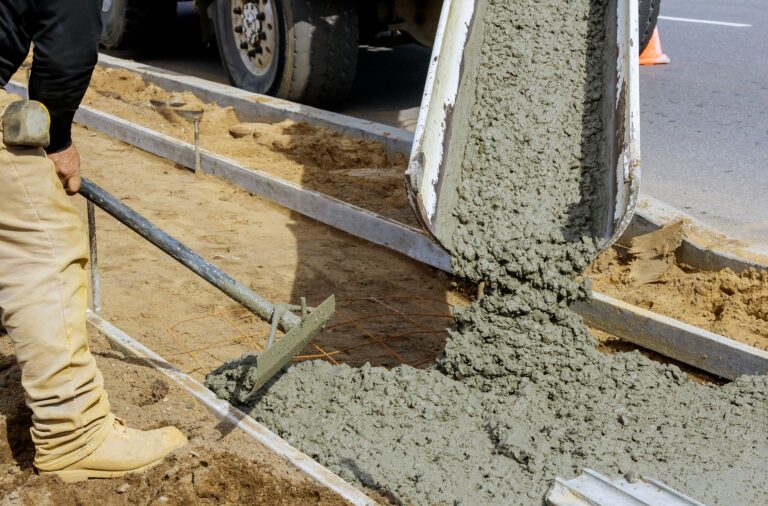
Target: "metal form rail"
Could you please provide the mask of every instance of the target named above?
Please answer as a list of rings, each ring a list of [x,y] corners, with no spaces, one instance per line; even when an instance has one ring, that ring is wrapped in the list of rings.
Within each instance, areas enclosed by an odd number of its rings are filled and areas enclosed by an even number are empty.
[[[630,474],[615,480],[611,480],[607,477],[591,469],[585,468],[580,476],[567,481],[557,476],[552,486],[546,495],[544,503],[548,506],[594,506],[598,505],[623,506],[705,506],[704,504],[673,489],[664,483],[647,477]]]
[[[220,178],[253,194],[267,199],[286,208],[368,241],[397,251],[418,261],[445,271],[450,271],[450,257],[446,251],[420,230],[316,191],[285,181],[266,172],[247,168],[236,161],[204,149],[198,149],[199,157],[198,172]],[[110,114],[82,105],[75,118],[78,123],[195,171],[196,165],[195,146]]]
[[[223,107],[231,106],[236,109],[242,121],[265,122],[281,121],[288,119],[324,127],[341,133],[347,136],[380,142],[391,152],[399,152],[407,155],[410,151],[414,136],[411,132],[371,121],[360,119],[273,97],[252,92],[189,75],[185,75],[133,61],[99,54],[99,66],[131,71],[141,76],[145,81],[172,92],[182,92],[193,91],[197,97],[206,102],[211,102]]]

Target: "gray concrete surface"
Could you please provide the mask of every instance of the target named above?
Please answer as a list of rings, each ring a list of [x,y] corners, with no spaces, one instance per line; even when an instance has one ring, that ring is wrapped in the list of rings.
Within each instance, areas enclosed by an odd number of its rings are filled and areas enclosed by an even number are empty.
[[[641,68],[641,126],[643,169],[643,191],[684,211],[727,234],[763,249],[768,249],[768,50],[768,11],[763,0],[733,0],[725,4],[716,0],[666,0],[662,7],[662,16],[748,24],[752,26],[741,27],[663,20],[659,22],[663,48],[673,61],[670,65]],[[351,96],[340,112],[412,130],[415,126],[430,54],[429,49],[414,45],[391,48],[361,48],[359,71]],[[180,3],[177,23],[167,42],[150,53],[110,52],[116,56],[132,58],[143,62],[221,82],[227,81],[216,52],[200,46],[196,14],[189,3]]]

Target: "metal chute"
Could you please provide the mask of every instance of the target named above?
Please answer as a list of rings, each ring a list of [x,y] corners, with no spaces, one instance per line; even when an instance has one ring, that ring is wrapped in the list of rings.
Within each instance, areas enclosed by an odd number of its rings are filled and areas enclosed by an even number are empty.
[[[457,189],[461,181],[463,152],[470,129],[468,122],[473,105],[478,59],[468,57],[476,52],[482,42],[485,0],[445,0],[437,32],[406,178],[410,201],[423,225],[440,243],[449,248],[455,226],[452,211],[457,199]],[[604,159],[608,166],[606,187],[609,193],[603,214],[596,219],[595,234],[602,239],[603,249],[615,242],[629,224],[638,198],[640,174],[638,60],[638,0],[612,0],[608,5],[605,30],[608,47],[605,53],[608,59],[604,87]]]

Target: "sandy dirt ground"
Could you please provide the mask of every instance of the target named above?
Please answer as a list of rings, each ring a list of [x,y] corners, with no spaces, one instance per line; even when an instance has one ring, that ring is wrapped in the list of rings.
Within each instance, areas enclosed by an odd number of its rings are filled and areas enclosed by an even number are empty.
[[[288,121],[276,124],[257,123],[241,124],[233,110],[203,103],[191,94],[172,94],[144,81],[136,74],[116,69],[98,68],[86,101],[90,105],[160,130],[187,141],[191,134],[189,120],[159,104],[183,104],[181,108],[201,108],[206,110],[202,124],[203,135],[209,140],[208,148],[279,176],[410,224],[415,224],[414,217],[408,205],[401,179],[406,162],[402,156],[391,157],[376,143],[353,140],[320,128]],[[768,348],[768,305],[768,291],[765,274],[752,272],[737,275],[728,270],[717,273],[697,272],[672,260],[662,279],[640,283],[628,273],[637,267],[637,261],[618,247],[609,251],[597,261],[592,271],[597,289],[631,303],[708,329],[762,349]],[[722,237],[712,246],[740,250],[742,245],[727,245]],[[687,226],[686,234],[693,234],[698,241],[703,240],[699,233]]]
[[[304,295],[314,304],[334,292],[339,299],[337,316],[316,342],[302,355],[357,365],[368,362],[389,367],[403,362],[418,366],[429,365],[442,350],[452,306],[466,306],[467,298],[447,275],[281,208],[215,179],[195,176],[190,171],[78,126],[74,137],[84,159],[83,173],[263,295],[277,302],[295,302]],[[192,445],[143,477],[66,486],[52,478],[37,477],[31,469],[32,448],[28,437],[29,420],[18,381],[19,374],[7,340],[3,341],[0,377],[4,391],[0,425],[6,436],[0,439],[0,464],[6,471],[0,481],[3,504],[44,504],[65,498],[65,502],[146,503],[212,503],[262,502],[292,504],[332,503],[337,501],[242,433],[221,427],[194,400],[147,367],[110,350],[102,338],[95,336],[94,346],[118,415],[125,416],[132,425],[148,429],[169,423],[178,424],[190,437]],[[97,211],[104,316],[197,379],[225,360],[262,348],[268,327],[104,213]],[[622,266],[616,252],[607,254],[595,268],[597,273],[603,264],[621,281]],[[84,202],[77,196],[73,199],[84,215]],[[609,351],[622,351],[614,343]]]
[[[768,350],[768,271],[751,270],[736,274],[729,269],[716,272],[700,271],[678,262],[675,254],[681,244],[683,228],[681,222],[656,232],[635,238],[629,248],[616,246],[605,253],[593,264],[589,272],[594,289],[638,306],[697,326],[764,350]]]
[[[330,325],[299,358],[318,358],[360,366],[366,362],[390,367],[402,363],[418,366],[430,365],[443,349],[452,308],[465,306],[475,287],[457,285],[445,274],[281,208],[217,180],[195,176],[187,170],[78,126],[75,136],[83,154],[85,172],[91,178],[266,297],[277,302],[296,302],[304,295],[314,304],[333,292],[338,298],[337,313]],[[263,349],[268,329],[266,325],[111,218],[97,211],[104,316],[198,379],[227,359]],[[605,333],[595,332],[606,352],[613,353],[638,349]],[[684,367],[693,376],[706,382],[715,379]],[[657,360],[668,361],[652,352],[644,352]],[[76,200],[84,215],[82,199]]]
[[[113,411],[136,428],[150,429],[172,424],[178,426],[188,437],[189,445],[175,452],[158,466],[142,474],[114,480],[95,480],[67,485],[54,477],[36,475],[32,466],[34,450],[29,433],[30,413],[25,406],[19,371],[8,338],[0,339],[0,505],[104,504],[109,505],[133,504],[170,505],[206,504],[319,504],[348,504],[344,500],[320,486],[239,430],[218,421],[188,394],[143,363],[112,350],[103,336],[95,332],[91,337],[91,346],[104,376]]]

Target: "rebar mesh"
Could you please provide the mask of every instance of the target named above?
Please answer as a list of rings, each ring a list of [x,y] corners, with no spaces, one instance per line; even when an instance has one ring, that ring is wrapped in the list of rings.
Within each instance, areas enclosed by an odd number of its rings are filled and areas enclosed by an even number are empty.
[[[444,301],[411,296],[372,297],[337,299],[335,315],[321,333],[295,360],[321,359],[336,364],[360,366],[366,363],[390,368],[405,364],[415,367],[425,367],[434,362],[444,347],[448,329],[452,325],[454,306]],[[166,329],[178,351],[167,357],[178,363],[189,373],[203,375],[225,362],[246,353],[263,351],[269,332],[269,324],[241,308],[190,317]]]

